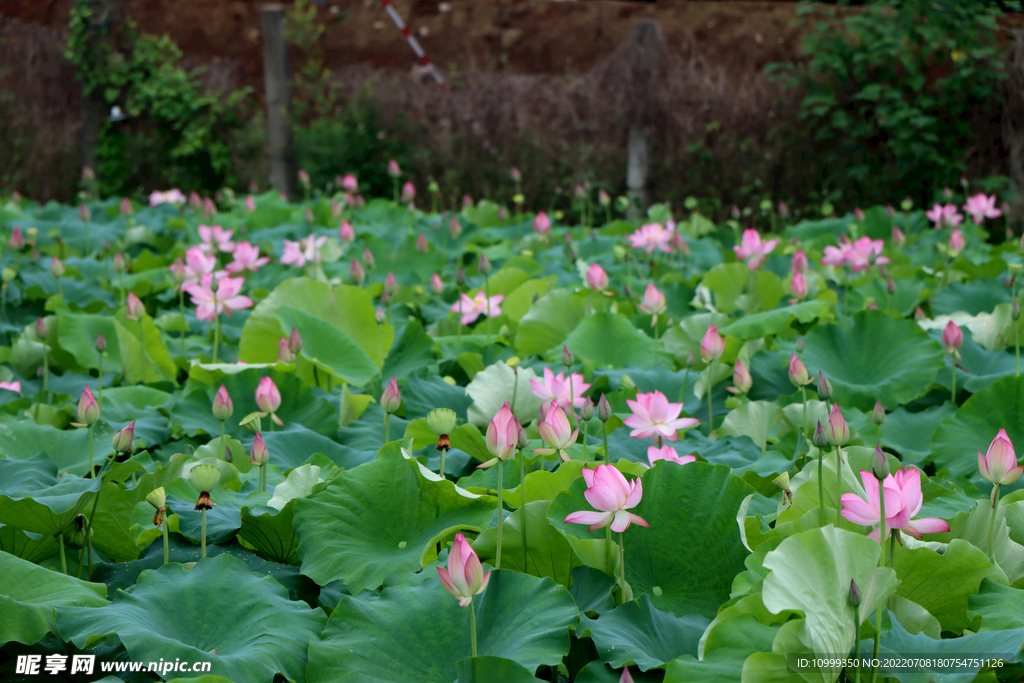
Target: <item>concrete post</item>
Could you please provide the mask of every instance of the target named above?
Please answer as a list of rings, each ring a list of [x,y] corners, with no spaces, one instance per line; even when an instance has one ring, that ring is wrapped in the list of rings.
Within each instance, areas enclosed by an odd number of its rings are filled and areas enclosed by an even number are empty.
[[[632,107],[627,146],[627,186],[633,216],[645,211],[650,202],[650,189],[652,182],[649,171],[650,153],[652,146],[653,127],[658,108],[656,90],[660,76],[661,35],[659,25],[654,20],[641,20],[634,25],[629,41],[630,45]]]
[[[268,130],[271,173],[271,184],[275,190],[291,197],[295,180],[290,113],[290,102],[288,46],[284,31],[285,9],[281,4],[264,5],[261,10],[261,20],[266,100],[268,115]]]

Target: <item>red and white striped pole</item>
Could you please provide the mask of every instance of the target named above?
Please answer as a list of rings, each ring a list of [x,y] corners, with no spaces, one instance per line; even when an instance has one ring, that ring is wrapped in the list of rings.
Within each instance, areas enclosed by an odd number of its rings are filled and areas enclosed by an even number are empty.
[[[395,24],[406,38],[410,46],[415,53],[428,70],[438,84],[447,91],[448,85],[441,75],[431,62],[415,37],[411,35],[410,31],[394,8],[388,0],[380,0],[382,4]]]

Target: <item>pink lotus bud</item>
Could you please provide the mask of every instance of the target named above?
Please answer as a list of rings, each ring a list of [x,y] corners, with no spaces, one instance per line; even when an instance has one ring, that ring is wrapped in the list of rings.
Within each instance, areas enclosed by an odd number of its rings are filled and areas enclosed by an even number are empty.
[[[826,401],[830,400],[833,395],[833,389],[830,382],[821,370],[817,378],[817,390],[819,397]]]
[[[547,412],[543,420],[539,423],[538,428],[541,437],[549,448],[535,450],[534,452],[543,455],[549,455],[557,452],[565,461],[569,461],[570,457],[566,451],[578,440],[579,430],[573,430],[563,410],[558,404],[558,400],[553,400],[548,405]]]
[[[230,418],[233,412],[233,403],[224,385],[222,384],[216,394],[213,402],[212,413],[215,418],[223,422]]]
[[[609,277],[605,270],[598,264],[594,263],[589,268],[586,274],[586,278],[587,286],[591,289],[598,292],[602,292],[608,287],[609,281]]]
[[[605,423],[611,418],[613,411],[609,401],[603,392],[596,406],[596,411],[598,419],[603,423]]]
[[[466,282],[465,270],[461,267],[459,267],[456,272],[455,280],[458,286],[464,286]]]
[[[780,217],[784,219],[788,219],[791,214],[787,204],[780,201],[778,205],[778,213]]]
[[[94,344],[94,348],[97,352],[102,353],[107,350],[107,343],[103,334],[99,333]]]
[[[422,233],[420,233],[417,239],[416,244],[416,250],[420,253],[428,253],[429,247],[425,235]]]
[[[250,213],[256,211],[257,206],[254,198],[252,195],[248,195],[245,200],[244,205],[246,210]]]
[[[741,214],[740,210],[737,205],[733,205],[731,209],[731,218],[736,219],[740,218]]]
[[[629,671],[628,666],[624,668],[622,673],[620,677],[619,683],[634,683],[634,680]]]
[[[790,282],[790,292],[793,297],[798,300],[804,299],[808,293],[808,287],[805,278],[801,272],[794,272]]]
[[[796,351],[798,354],[802,354],[804,347],[804,342],[802,337],[798,337],[796,344]]]
[[[57,257],[52,257],[50,264],[50,273],[52,277],[59,278],[63,276],[66,271],[65,267]]]
[[[310,184],[310,177],[308,173],[305,169],[300,169],[298,172],[298,176],[299,182],[303,185],[308,187]]]
[[[745,364],[738,358],[734,366],[733,381],[735,393],[745,394],[749,392],[752,386],[752,377]]]
[[[375,260],[373,255],[369,248],[370,247],[365,247],[363,255],[363,264],[365,268],[369,269],[373,269],[375,266]]]
[[[331,206],[331,220],[335,220],[341,216],[342,210],[342,206],[337,200],[333,200]]]
[[[565,367],[570,367],[573,363],[573,356],[572,352],[568,349],[567,345],[563,345],[562,354],[562,362]]]
[[[282,399],[280,393],[271,377],[262,377],[259,382],[255,392],[255,402],[262,412],[269,414],[273,414],[277,412],[280,407]]]
[[[342,187],[346,192],[354,193],[358,191],[358,182],[356,176],[351,173],[347,173],[342,180]]]
[[[798,387],[806,386],[811,380],[808,372],[805,366],[795,353],[792,353],[789,364],[789,378],[792,384]]]
[[[536,215],[533,221],[533,224],[535,232],[540,235],[545,236],[549,235],[551,231],[551,222],[545,211],[539,211]]]
[[[438,273],[434,272],[431,278],[431,288],[434,293],[440,295],[444,290],[444,283],[442,279]]]
[[[188,199],[188,203],[191,209],[198,210],[202,208],[202,201],[200,197],[195,190],[191,191]]]
[[[486,590],[491,572],[484,573],[478,557],[462,533],[457,533],[449,555],[447,569],[441,567],[437,568],[444,589],[459,600],[460,608],[471,604],[473,596],[482,593]]]
[[[884,408],[879,400],[877,400],[870,414],[870,421],[879,426],[887,421],[887,417]]]
[[[927,318],[923,310],[920,306],[916,306],[914,313],[914,317],[916,321],[920,321]]]
[[[888,294],[891,295],[895,294],[897,290],[896,284],[891,276],[887,276],[886,289]]]
[[[250,463],[254,466],[261,466],[265,464],[269,461],[269,451],[260,433],[257,433],[254,438],[251,451]]]
[[[12,229],[12,233],[7,243],[10,248],[14,250],[19,250],[23,248],[25,244],[24,236],[21,230],[17,225]]]
[[[112,439],[112,447],[115,452],[120,453],[126,453],[132,451],[132,446],[134,438],[134,432],[135,420],[126,427],[117,432]]]
[[[514,451],[519,442],[519,423],[513,415],[507,402],[505,402],[488,425],[485,436],[486,447],[493,458],[477,467],[488,467],[496,463],[499,459],[504,460],[508,459]]]
[[[312,211],[307,207],[306,207],[304,211],[304,217],[306,222],[311,224],[315,222],[315,217]]]
[[[844,446],[849,440],[850,436],[849,429],[837,403],[834,403],[825,428],[825,435],[828,443],[834,446]]]
[[[855,207],[853,212],[854,216],[857,221],[863,221],[865,217],[863,210],[858,207]]]
[[[809,264],[808,260],[802,249],[797,249],[792,258],[792,268],[794,272],[801,273],[808,268]]]
[[[90,426],[96,423],[100,416],[100,408],[88,385],[86,385],[81,395],[77,408],[77,417],[79,425]]]
[[[383,291],[387,293],[389,297],[393,297],[398,292],[398,285],[393,271],[388,273],[383,285]]]
[[[91,220],[91,213],[88,207],[84,204],[81,204],[79,210],[79,219],[83,222],[87,222]]]
[[[209,220],[216,214],[217,210],[216,206],[211,198],[207,197],[203,198],[202,211],[203,219]]]
[[[462,204],[463,208],[468,208],[474,206],[474,201],[469,194],[464,194],[462,200]]]
[[[953,354],[962,346],[963,338],[962,332],[958,325],[951,319],[945,327],[942,334],[942,343],[948,353]]]
[[[378,306],[375,312],[375,321],[378,325],[382,325],[386,320],[386,315],[382,307]]]
[[[985,456],[979,450],[978,455],[979,470],[983,478],[994,484],[1003,485],[1015,483],[1024,471],[1024,466],[1017,466],[1017,461],[1012,443],[1006,433],[1005,429],[1001,429],[991,443]]]
[[[297,328],[293,327],[289,335],[288,344],[290,350],[294,355],[299,353],[305,348]]]
[[[598,201],[601,206],[606,207],[610,206],[611,202],[610,195],[603,189],[599,189],[598,194]]]
[[[458,239],[462,232],[462,228],[461,225],[456,217],[452,217],[449,226],[450,235],[453,240]]]
[[[657,316],[667,311],[667,303],[664,293],[658,290],[654,287],[653,283],[649,283],[646,287],[642,301],[638,306],[639,310],[652,315],[652,327],[656,326]]]
[[[407,181],[402,187],[401,198],[404,203],[409,203],[415,200],[416,193],[416,189],[414,185],[411,181]]]
[[[716,325],[711,325],[704,336],[700,345],[701,356],[704,362],[708,363],[719,358],[724,351],[724,340],[718,332]]]
[[[47,339],[49,332],[47,325],[42,317],[37,317],[34,330],[37,339],[44,341]]]
[[[112,270],[116,273],[122,273],[127,272],[128,266],[125,258],[120,251],[114,254],[112,262]]]
[[[892,241],[896,246],[901,247],[905,245],[906,241],[906,237],[902,230],[897,226],[893,226],[892,233]]]
[[[479,258],[477,266],[478,272],[486,277],[491,273],[492,269],[492,265],[490,261],[485,254],[481,254]]]
[[[338,229],[339,238],[344,244],[348,244],[355,240],[355,235],[354,230],[348,221],[342,221]]]
[[[356,260],[352,259],[350,266],[350,278],[352,282],[358,286],[361,286],[365,278],[365,272]]]
[[[580,419],[584,421],[589,421],[594,417],[595,411],[595,405],[590,397],[585,397],[583,405],[580,409]]]
[[[138,321],[142,319],[146,314],[146,310],[143,303],[134,293],[129,291],[127,296],[125,317],[129,320]]]
[[[397,411],[401,404],[401,397],[397,383],[396,378],[392,378],[383,391],[380,401],[381,407],[388,413],[393,413]]]
[[[279,341],[279,350],[278,361],[283,364],[290,364],[294,362],[296,357],[294,353],[289,348],[288,341],[286,337],[281,337]]]
[[[390,159],[387,166],[387,174],[393,178],[398,178],[401,174],[401,170],[396,160]]]
[[[962,252],[965,246],[965,240],[963,235],[959,228],[955,228],[951,234],[949,242],[949,247],[951,254],[956,255]]]
[[[83,182],[89,182],[94,181],[96,177],[94,170],[88,165],[82,167],[81,176]]]

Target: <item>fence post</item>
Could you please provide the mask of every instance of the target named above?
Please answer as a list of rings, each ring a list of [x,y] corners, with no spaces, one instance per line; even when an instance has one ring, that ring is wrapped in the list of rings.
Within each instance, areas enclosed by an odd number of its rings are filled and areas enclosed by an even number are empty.
[[[630,199],[630,217],[636,217],[648,207],[650,200],[649,191],[652,181],[649,171],[652,127],[658,109],[656,88],[659,80],[661,45],[660,27],[655,20],[641,20],[634,25],[630,38],[632,109],[627,145],[627,193]]]
[[[261,7],[261,20],[266,100],[268,115],[268,130],[272,188],[291,197],[294,183],[294,164],[292,152],[292,134],[290,118],[290,102],[288,46],[284,32],[285,8],[278,3]]]

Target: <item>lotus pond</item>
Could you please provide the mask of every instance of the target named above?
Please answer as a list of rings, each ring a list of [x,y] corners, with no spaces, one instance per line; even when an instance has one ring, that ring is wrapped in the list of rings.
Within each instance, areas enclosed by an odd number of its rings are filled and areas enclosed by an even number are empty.
[[[1024,447],[1024,387],[1019,364],[1021,245],[1005,229],[993,197],[963,196],[924,209],[876,207],[844,216],[797,220],[781,207],[716,223],[697,210],[675,215],[659,204],[642,220],[612,220],[605,196],[592,207],[600,225],[560,225],[556,217],[467,200],[458,213],[416,210],[411,188],[364,202],[352,177],[342,191],[290,203],[275,194],[208,199],[156,192],[147,206],[111,199],[74,207],[9,200],[0,209],[2,292],[0,339],[0,666],[4,680],[99,680],[104,676],[25,670],[24,662],[94,655],[97,662],[209,661],[203,682],[403,683],[664,681],[668,683],[1019,680],[1024,635],[1024,491],[1013,447]],[[940,670],[796,665],[812,653],[822,657],[959,657],[960,664]],[[125,680],[154,680],[145,672],[117,674]]]

